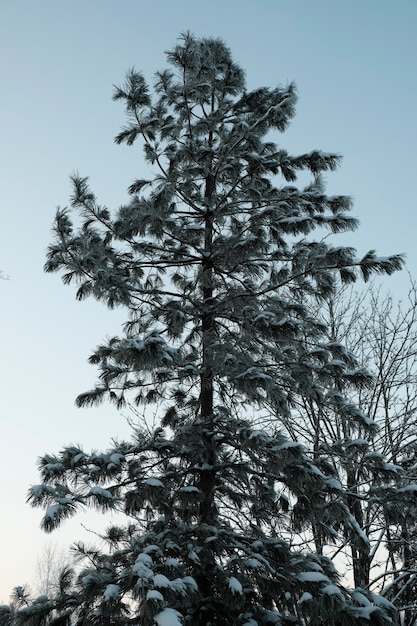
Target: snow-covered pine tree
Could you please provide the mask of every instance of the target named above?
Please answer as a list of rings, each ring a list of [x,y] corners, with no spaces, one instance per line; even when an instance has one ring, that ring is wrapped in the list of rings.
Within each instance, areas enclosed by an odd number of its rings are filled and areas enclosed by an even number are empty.
[[[131,201],[114,214],[98,204],[85,178],[73,177],[72,210],[59,210],[54,224],[55,240],[48,250],[47,272],[64,271],[63,282],[78,284],[77,298],[93,297],[112,307],[125,307],[129,315],[122,337],[114,337],[96,350],[89,360],[101,369],[98,386],[77,398],[81,407],[109,399],[120,408],[127,402],[157,405],[161,424],[153,432],[136,428],[132,441],[115,443],[106,453],[88,453],[77,447],[67,447],[57,455],[45,455],[40,462],[42,484],[30,488],[30,503],[46,508],[42,526],[49,532],[84,505],[126,513],[127,526],[109,527],[106,537],[107,549],[78,547],[87,557],[75,590],[57,609],[64,617],[70,605],[74,624],[208,625],[325,624],[394,624],[395,612],[387,600],[342,588],[333,564],[321,555],[301,552],[284,541],[280,530],[291,521],[292,507],[297,504],[297,523],[318,524],[324,537],[357,532],[330,467],[318,466],[299,443],[289,441],[279,433],[280,417],[290,415],[293,401],[300,396],[336,409],[344,420],[365,429],[371,426],[364,413],[343,398],[344,384],[366,384],[368,377],[327,340],[322,325],[309,313],[308,300],[326,298],[335,288],[337,278],[348,283],[376,272],[390,274],[402,266],[401,256],[377,257],[373,251],[360,260],[351,247],[332,246],[323,236],[324,228],[336,233],[356,228],[358,222],[349,216],[350,198],[326,195],[320,174],[337,167],[341,157],[316,150],[294,157],[270,141],[272,131],[284,132],[295,112],[296,92],[294,85],[246,92],[244,74],[222,41],[185,35],[167,56],[172,69],[157,73],[153,94],[140,73],[132,70],[113,97],[125,103],[129,123],[115,139],[131,145],[139,140],[154,174],[147,180],[136,180],[130,187]],[[294,186],[299,172],[311,172],[311,182],[305,189]],[[253,415],[275,424],[255,428]],[[72,212],[78,212],[83,223],[73,226]],[[46,604],[42,619],[47,621],[51,611]]]

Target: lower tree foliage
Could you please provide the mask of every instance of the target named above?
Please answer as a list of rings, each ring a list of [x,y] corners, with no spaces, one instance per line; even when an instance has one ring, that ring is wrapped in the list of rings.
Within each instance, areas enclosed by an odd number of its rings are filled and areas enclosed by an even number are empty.
[[[115,139],[130,145],[141,139],[147,164],[158,171],[148,179],[138,179],[130,186],[131,201],[114,214],[98,204],[84,177],[73,177],[72,210],[58,210],[46,266],[48,272],[63,271],[63,282],[78,284],[77,298],[93,297],[112,307],[123,306],[129,314],[122,337],[114,337],[96,349],[90,360],[101,371],[97,386],[77,398],[81,407],[108,399],[119,408],[129,403],[157,407],[159,425],[153,429],[135,427],[131,441],[115,442],[107,452],[87,452],[73,445],[40,460],[41,483],[30,488],[30,504],[44,508],[43,527],[49,533],[83,506],[122,513],[127,523],[109,527],[98,548],[79,545],[80,569],[72,584],[67,576],[54,597],[41,597],[18,608],[2,607],[0,623],[180,626],[342,625],[391,626],[396,623],[396,609],[388,600],[363,589],[347,590],[341,583],[334,564],[319,551],[309,551],[286,540],[288,527],[318,529],[325,543],[347,535],[360,545],[364,535],[346,501],[346,493],[331,462],[314,454],[280,432],[302,400],[326,410],[332,409],[353,433],[373,432],[373,422],[343,392],[368,385],[371,377],[341,344],[328,339],[325,326],[311,310],[311,297],[322,303],[337,289],[338,280],[348,283],[375,273],[390,274],[402,266],[402,256],[378,257],[373,250],[360,259],[352,248],[331,245],[323,230],[335,234],[357,227],[357,221],[349,215],[350,198],[325,194],[321,173],[335,169],[341,157],[316,150],[294,157],[268,140],[272,132],[284,132],[295,112],[295,85],[246,92],[244,74],[221,41],[185,35],[167,57],[173,69],[157,73],[153,95],[140,72],[129,71],[125,85],[116,89],[115,98],[125,103],[129,123]],[[311,184],[299,190],[294,184],[300,171],[311,173]],[[317,229],[317,239],[307,237]]]
[[[187,420],[168,438],[160,428],[151,433],[137,430],[132,441],[117,443],[105,453],[86,453],[78,447],[65,448],[57,457],[47,456],[40,462],[44,483],[31,489],[31,503],[46,507],[43,523],[45,530],[50,531],[80,506],[91,506],[103,511],[124,511],[129,522],[125,527],[110,526],[103,538],[106,548],[76,547],[87,564],[80,572],[75,590],[61,605],[64,612],[75,603],[79,604],[76,623],[138,623],[146,625],[171,623],[210,624],[317,624],[388,623],[387,614],[395,615],[394,608],[386,601],[368,593],[348,592],[340,586],[334,565],[327,558],[294,550],[279,537],[280,525],[287,515],[289,496],[308,502],[322,522],[323,533],[332,536],[334,519],[346,523],[346,514],[340,496],[340,485],[311,462],[300,446],[279,435],[253,429],[247,421],[234,418],[223,406],[210,431],[199,418]],[[213,497],[208,509],[202,485],[214,472],[215,476]],[[216,464],[208,463],[205,440],[214,436],[216,441]],[[44,609],[48,614],[52,607],[45,600]]]

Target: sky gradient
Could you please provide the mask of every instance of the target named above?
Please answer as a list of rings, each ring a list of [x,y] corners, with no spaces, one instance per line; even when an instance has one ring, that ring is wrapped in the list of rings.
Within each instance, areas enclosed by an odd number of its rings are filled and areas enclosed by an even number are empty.
[[[110,406],[84,410],[74,408],[75,395],[93,386],[96,372],[87,362],[88,355],[105,336],[119,334],[124,312],[107,310],[93,301],[75,302],[74,289],[63,286],[58,275],[44,275],[43,266],[56,206],[66,206],[70,192],[69,175],[75,171],[88,177],[100,202],[113,209],[127,201],[127,186],[145,172],[140,147],[115,146],[113,139],[125,121],[122,107],[111,99],[114,84],[122,83],[126,70],[135,65],[150,81],[155,71],[166,66],[164,51],[172,47],[181,31],[191,30],[198,36],[221,36],[247,74],[248,89],[296,81],[299,94],[298,112],[288,132],[272,138],[290,152],[297,153],[318,149],[344,155],[341,169],[327,176],[328,192],[354,196],[354,214],[362,222],[357,232],[336,238],[340,244],[354,245],[360,254],[374,248],[382,255],[405,251],[410,275],[417,278],[416,201],[413,190],[417,167],[417,96],[416,73],[417,49],[417,3],[413,0],[360,0],[228,1],[166,0],[148,4],[140,0],[70,0],[0,0],[0,65],[1,75],[0,120],[0,267],[10,280],[0,282],[1,383],[0,532],[2,539],[0,578],[0,601],[6,601],[13,586],[34,580],[36,559],[49,540],[64,546],[85,535],[81,522],[95,529],[92,517],[77,518],[49,538],[39,530],[41,510],[32,510],[25,502],[28,486],[37,482],[36,457],[47,452],[55,452],[68,443],[81,443],[87,448],[105,448],[112,437],[128,437],[128,421]],[[404,272],[383,282],[399,298],[406,294],[409,276]]]

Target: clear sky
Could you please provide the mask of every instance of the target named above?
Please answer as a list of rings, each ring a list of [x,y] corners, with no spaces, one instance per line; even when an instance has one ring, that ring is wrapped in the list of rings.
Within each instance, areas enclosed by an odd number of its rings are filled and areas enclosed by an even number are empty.
[[[88,177],[102,204],[116,208],[127,200],[126,189],[133,179],[141,176],[142,156],[139,147],[116,146],[112,140],[125,120],[121,105],[111,101],[112,85],[122,83],[126,70],[134,66],[151,79],[154,71],[165,66],[164,50],[171,48],[181,31],[190,30],[199,36],[220,36],[228,43],[236,59],[247,72],[248,88],[296,81],[299,93],[298,113],[289,131],[275,139],[293,153],[320,149],[345,155],[341,169],[327,177],[329,192],[353,195],[355,202],[354,214],[362,220],[360,230],[338,240],[356,247],[361,254],[374,247],[381,254],[406,252],[410,274],[417,278],[416,199],[413,190],[416,181],[417,113],[417,0],[205,0],[160,0],[151,3],[140,0],[0,0],[0,267],[11,279],[0,282],[1,383],[0,526],[0,601],[7,601],[11,587],[33,580],[37,556],[48,540],[66,545],[84,534],[77,518],[49,538],[39,531],[41,513],[25,504],[27,486],[38,481],[35,461],[41,453],[58,451],[64,444],[81,443],[88,447],[105,448],[112,437],[128,436],[126,419],[109,406],[87,410],[74,408],[75,395],[93,386],[96,371],[85,362],[92,350],[105,336],[119,333],[123,312],[110,312],[93,302],[76,303],[73,290],[63,286],[58,275],[43,275],[44,255],[56,206],[67,204],[70,191],[68,176],[76,170]],[[386,281],[387,288],[404,296],[408,279],[405,272]],[[94,527],[94,520],[83,522]]]

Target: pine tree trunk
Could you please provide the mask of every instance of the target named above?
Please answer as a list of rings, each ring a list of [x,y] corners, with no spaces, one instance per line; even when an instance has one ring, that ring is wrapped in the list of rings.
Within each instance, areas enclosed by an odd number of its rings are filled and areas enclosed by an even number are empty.
[[[202,442],[205,456],[201,459],[202,467],[200,474],[199,488],[203,495],[199,513],[199,527],[205,528],[217,526],[217,511],[215,503],[216,469],[216,450],[213,419],[214,399],[212,348],[214,325],[213,298],[213,269],[212,260],[213,218],[211,213],[207,210],[205,220],[205,243],[202,264],[202,284],[203,306],[201,321],[202,327],[202,364],[200,400],[200,414],[202,426]],[[201,573],[197,580],[202,598],[204,608],[197,617],[197,623],[202,626],[212,622],[215,614],[213,603],[213,581],[215,565],[215,546],[213,542],[206,543],[200,557],[202,564]],[[206,180],[205,197],[209,200],[214,188],[214,177],[210,174]]]

